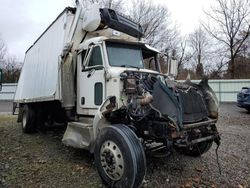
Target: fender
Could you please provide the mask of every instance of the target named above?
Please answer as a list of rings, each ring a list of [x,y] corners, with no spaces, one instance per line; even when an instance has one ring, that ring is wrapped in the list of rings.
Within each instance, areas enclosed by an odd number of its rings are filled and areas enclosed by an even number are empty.
[[[98,110],[95,116],[94,115],[93,126],[93,140],[96,140],[96,138],[102,128],[103,129],[105,127],[110,126],[110,122],[107,121],[104,114],[109,113],[113,111],[118,109],[117,108],[116,97],[114,96],[109,96],[108,98],[104,100],[104,101],[98,109]],[[90,151],[93,152],[94,150],[95,143],[94,142],[91,146]]]

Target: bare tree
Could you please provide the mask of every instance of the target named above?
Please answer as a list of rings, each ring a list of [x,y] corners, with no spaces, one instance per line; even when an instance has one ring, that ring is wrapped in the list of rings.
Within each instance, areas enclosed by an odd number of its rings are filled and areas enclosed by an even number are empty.
[[[242,46],[242,50],[241,55],[245,58],[246,58],[250,59],[250,38],[249,36],[246,40],[246,41]]]
[[[161,5],[156,3],[149,0],[132,0],[132,4],[129,7],[127,13],[133,20],[141,25],[144,31],[144,37],[150,45],[157,48],[161,51],[170,56],[174,55],[178,62],[178,70],[181,70],[182,66],[188,61],[188,57],[186,52],[186,40],[181,37],[176,25],[172,21],[170,13],[167,8]],[[166,66],[162,60],[161,65],[163,73],[166,73],[167,69],[167,64]]]
[[[7,54],[7,48],[5,44],[1,38],[0,41],[0,67],[3,71],[3,82],[6,83],[12,83],[17,82],[20,74],[21,67],[21,63],[19,62],[17,62],[16,58]]]
[[[227,67],[226,67],[228,63],[229,62],[227,62],[225,57],[221,56],[220,58],[216,58],[216,63],[205,64],[204,69],[208,77],[212,79],[216,79],[223,78],[226,72]],[[214,54],[217,55],[219,54]]]
[[[210,47],[209,40],[206,34],[202,29],[200,26],[198,29],[194,30],[194,32],[189,35],[189,43],[190,51],[192,55],[192,63],[193,63],[195,68],[196,68],[197,77],[200,78],[202,77],[204,73],[204,69],[205,65],[209,59],[209,53]]]
[[[206,55],[208,55],[208,51],[209,47],[208,37],[207,37],[205,32],[200,28],[199,28],[194,31],[194,32],[189,35],[189,44],[191,52],[193,55],[193,60],[197,66],[197,64],[202,64],[205,60],[207,58]]]
[[[120,12],[123,8],[124,2],[124,0],[78,0],[81,1],[83,5],[87,7],[89,4],[93,4],[96,3],[100,5],[101,7],[110,8],[116,10],[120,10]]]
[[[170,14],[167,8],[161,5],[153,3],[152,1],[148,0],[132,0],[132,7],[127,11],[129,15],[135,22],[140,23],[143,28],[145,33],[144,38],[147,39],[147,40],[149,44],[162,50],[168,49],[172,49],[175,44],[175,40],[173,39],[177,38],[178,34],[177,30],[175,25],[173,25],[171,19]]]
[[[1,38],[0,40],[0,68],[2,68],[4,63],[7,50],[7,48],[5,44]]]
[[[230,69],[231,78],[235,77],[234,72],[235,74],[235,60],[237,56],[241,53],[242,48],[250,34],[250,11],[249,6],[250,8],[249,0],[216,0],[218,6],[211,7],[211,11],[205,12],[208,18],[208,22],[203,24],[204,27],[209,34],[218,41],[224,45],[225,45],[228,50],[229,54],[229,59],[231,64]]]
[[[3,69],[3,82],[8,83],[14,83],[18,82],[19,76],[20,76],[21,68],[21,63],[17,61],[15,56],[8,56],[5,60],[4,66]]]
[[[178,72],[179,72],[183,69],[185,64],[188,63],[193,56],[194,55],[189,52],[188,53],[187,46],[187,41],[184,37],[183,40],[179,42],[179,43],[176,48],[177,50],[176,54],[177,58],[178,66]]]

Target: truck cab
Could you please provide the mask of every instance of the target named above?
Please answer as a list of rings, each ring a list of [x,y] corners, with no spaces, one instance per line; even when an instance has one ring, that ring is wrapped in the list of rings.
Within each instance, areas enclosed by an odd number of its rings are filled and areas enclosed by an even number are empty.
[[[141,42],[137,41],[130,42],[122,40],[116,40],[105,37],[99,37],[97,38],[90,39],[80,45],[77,59],[78,61],[77,65],[78,83],[77,99],[78,109],[77,107],[78,114],[82,114],[95,115],[99,107],[108,96],[117,96],[118,99],[123,91],[123,82],[120,78],[121,74],[126,71],[135,71],[159,74],[160,68],[158,60],[159,51]],[[158,67],[155,70],[145,69],[146,63],[149,60],[155,64],[150,66]],[[121,100],[118,104],[118,108],[122,106]],[[85,90],[87,85],[88,90]]]

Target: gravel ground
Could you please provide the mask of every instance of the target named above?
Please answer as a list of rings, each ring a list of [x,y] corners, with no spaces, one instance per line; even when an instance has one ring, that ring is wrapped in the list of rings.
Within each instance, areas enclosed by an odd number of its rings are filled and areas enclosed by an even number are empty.
[[[58,127],[48,130],[46,134],[38,133],[31,135],[27,135],[22,133],[20,125],[16,123],[16,117],[8,115],[0,115],[0,187],[85,187],[103,187],[93,163],[93,156],[86,151],[66,147],[60,142],[65,128]],[[222,138],[222,143],[219,149],[219,159],[222,171],[220,176],[215,153],[216,145],[214,144],[210,151],[197,158],[189,157],[175,153],[168,157],[160,159],[150,158],[147,159],[147,175],[145,179],[143,187],[215,187],[250,187],[250,115],[243,109],[238,108],[232,104],[222,104],[220,108],[220,115],[218,123],[218,128]]]

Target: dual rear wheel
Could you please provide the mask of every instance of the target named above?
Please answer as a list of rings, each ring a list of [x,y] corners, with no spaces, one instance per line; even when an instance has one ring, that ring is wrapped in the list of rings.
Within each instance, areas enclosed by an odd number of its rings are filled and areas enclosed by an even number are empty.
[[[46,126],[54,125],[53,124],[54,122],[63,125],[65,125],[66,121],[66,115],[65,110],[58,104],[60,103],[33,103],[23,104],[23,106],[18,110],[20,110],[18,120],[19,118],[19,122],[21,122],[23,131],[24,133],[28,133],[30,134],[35,132],[38,130],[44,132],[46,131]]]
[[[22,129],[24,133],[33,133],[35,132],[37,127],[36,126],[36,117],[35,108],[31,105],[27,105],[27,104],[23,106],[22,113],[22,119],[21,123],[22,125]]]

